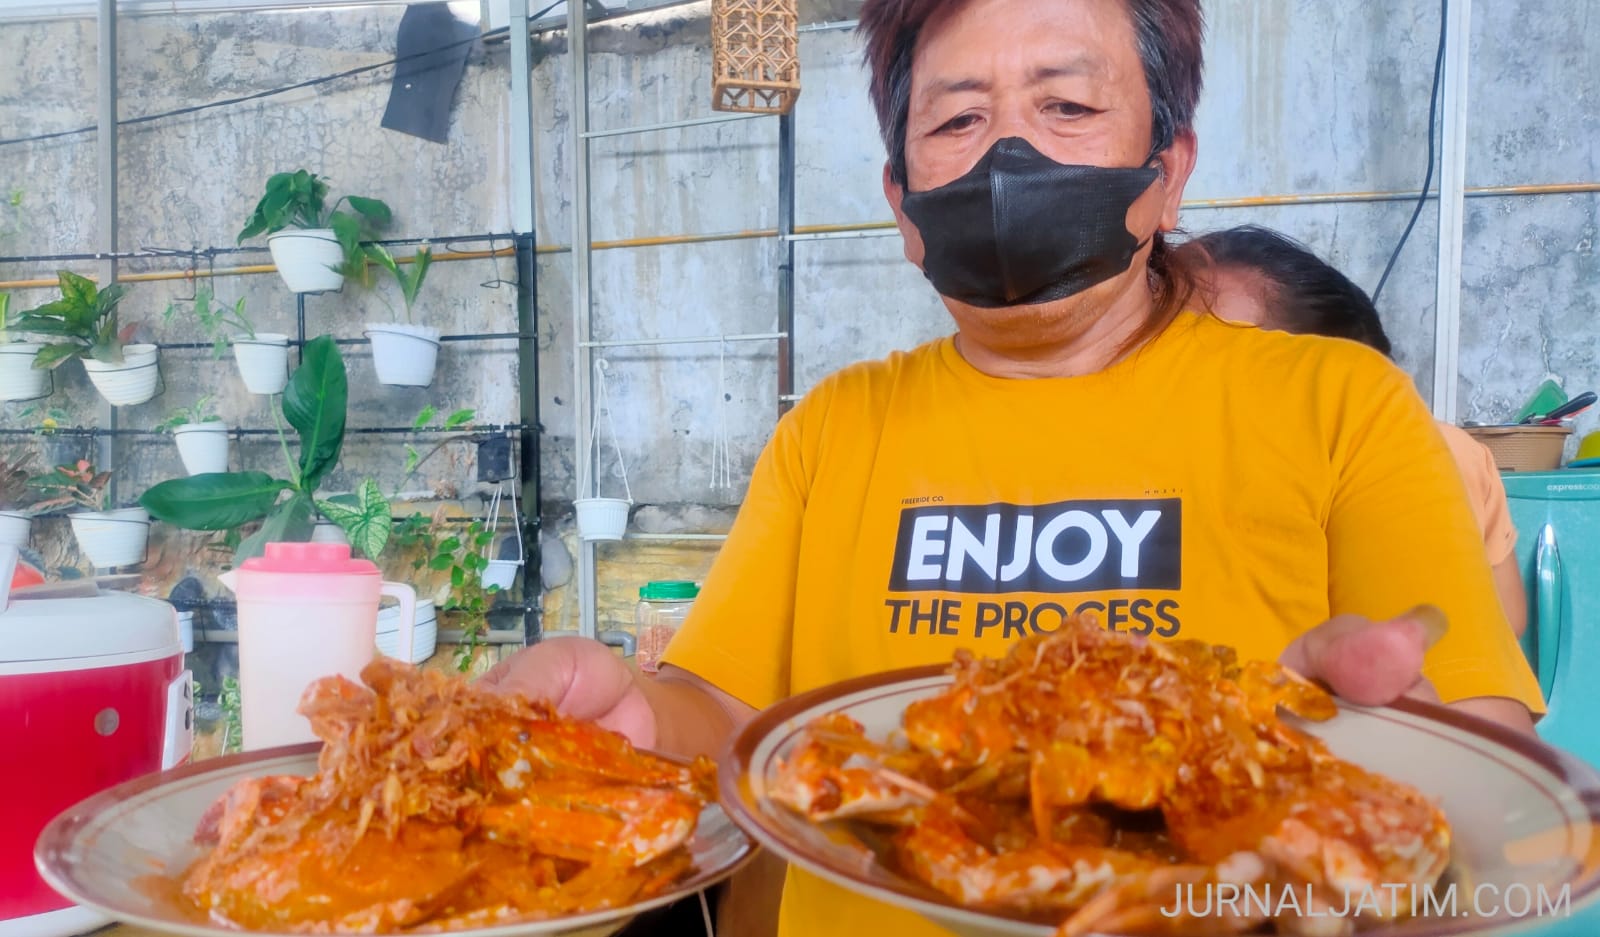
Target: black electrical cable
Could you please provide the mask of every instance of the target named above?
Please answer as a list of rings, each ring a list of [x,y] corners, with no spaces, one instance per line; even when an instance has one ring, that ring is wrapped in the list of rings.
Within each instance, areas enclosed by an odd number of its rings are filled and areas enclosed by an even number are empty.
[[[1435,147],[1434,143],[1437,109],[1447,35],[1448,13],[1448,0],[1441,0],[1441,21],[1430,103],[1427,136],[1428,161],[1425,176],[1418,199],[1411,217],[1394,250],[1371,298],[1375,305],[1416,222],[1428,198],[1435,163]]]
[[[509,33],[509,27],[499,27],[477,36],[441,47],[292,84],[251,94],[118,121],[118,127],[135,125],[195,113],[214,108],[223,107],[328,83],[426,56]],[[0,139],[0,147],[42,141],[95,132],[97,125],[13,139]],[[565,0],[558,1],[529,17],[530,21],[542,17],[561,5]]]

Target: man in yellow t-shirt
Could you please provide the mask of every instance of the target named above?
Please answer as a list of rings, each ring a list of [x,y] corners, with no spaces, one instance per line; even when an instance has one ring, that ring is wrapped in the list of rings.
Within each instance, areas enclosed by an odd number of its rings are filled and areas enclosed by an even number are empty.
[[[1353,702],[1381,706],[1405,694],[1429,695],[1527,733],[1543,703],[1499,609],[1462,486],[1448,484],[1450,457],[1407,377],[1371,350],[1318,338],[1241,328],[1184,310],[1191,280],[1167,244],[1198,149],[1191,125],[1200,87],[1202,31],[1198,0],[1139,0],[1140,14],[1102,0],[867,0],[860,12],[875,105],[889,156],[883,184],[907,248],[956,321],[956,336],[834,374],[784,416],[759,461],[734,528],[656,679],[636,675],[603,645],[588,639],[551,639],[519,652],[484,679],[625,733],[643,748],[717,755],[754,711],[810,687],[879,670],[947,659],[962,646],[991,653],[1084,609],[1110,627],[1163,639],[1178,636],[1230,643],[1247,656],[1276,658]],[[791,869],[778,918],[783,937],[932,937],[946,933],[925,920]],[[1444,609],[1449,631],[1425,611],[1425,604]]]

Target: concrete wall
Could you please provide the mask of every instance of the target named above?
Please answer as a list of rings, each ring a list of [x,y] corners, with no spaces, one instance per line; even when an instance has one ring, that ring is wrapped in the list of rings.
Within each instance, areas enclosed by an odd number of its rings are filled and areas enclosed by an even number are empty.
[[[509,226],[507,49],[493,44],[473,52],[454,111],[450,143],[440,146],[379,128],[387,72],[132,128],[121,136],[120,246],[189,249],[229,245],[269,172],[303,165],[331,178],[336,191],[381,196],[396,208],[398,237],[503,231]],[[1210,3],[1207,86],[1199,118],[1200,164],[1187,193],[1190,199],[1415,189],[1423,179],[1429,92],[1440,13],[1434,4],[1267,3],[1224,0]],[[1460,419],[1493,421],[1508,415],[1549,371],[1574,394],[1600,384],[1600,360],[1590,328],[1600,299],[1599,195],[1472,198],[1465,237]],[[609,350],[609,393],[628,486],[652,530],[721,530],[777,417],[775,346],[754,343]],[[1576,0],[1558,16],[1526,2],[1473,8],[1468,177],[1471,186],[1600,180],[1597,0]],[[124,117],[256,91],[390,57],[401,8],[381,6],[317,12],[140,17],[122,23],[121,84]],[[591,163],[592,235],[598,241],[771,229],[777,222],[776,121],[766,117],[593,142]],[[552,538],[547,585],[563,588],[570,550],[568,503],[574,492],[571,285],[571,69],[561,32],[541,36],[534,69],[539,260],[541,471]],[[593,256],[594,336],[602,339],[769,332],[776,326],[777,241],[755,239],[599,249]],[[795,337],[800,391],[843,364],[941,335],[951,324],[925,280],[902,259],[898,236],[798,244]],[[795,115],[798,142],[797,221],[802,225],[888,220],[879,185],[882,156],[852,33],[830,30],[801,35],[803,91]],[[596,130],[710,115],[707,2],[596,25],[590,37],[589,122]],[[0,22],[0,137],[93,124],[94,26],[88,21]],[[0,149],[0,192],[23,189],[21,213],[0,203],[0,254],[89,250],[95,242],[93,135]],[[1249,221],[1281,227],[1325,253],[1371,290],[1414,208],[1406,201],[1187,210],[1182,223],[1192,233]],[[516,419],[516,363],[508,345],[448,346],[438,382],[425,392],[374,387],[363,349],[352,349],[353,425],[406,424],[421,405],[476,406],[485,421]],[[1380,299],[1400,360],[1427,396],[1432,380],[1436,207],[1428,202]],[[479,284],[515,275],[505,260],[437,264],[423,295],[425,315],[448,331],[511,329],[515,320],[512,289]],[[263,400],[244,395],[226,366],[194,353],[172,353],[163,397],[119,415],[125,425],[148,425],[205,390],[220,393],[225,417],[264,426]],[[706,548],[628,544],[601,548],[604,621],[626,620],[643,567],[698,576]],[[390,314],[377,297],[311,297],[310,328],[357,337],[365,320]],[[244,296],[264,324],[291,323],[293,300],[272,275],[220,279],[223,296]],[[337,486],[369,473],[397,485],[398,441],[362,439],[350,446]],[[178,470],[170,445],[154,439],[130,446],[122,469],[133,492]],[[138,285],[126,306],[168,341],[187,333],[159,322],[159,311],[190,288],[182,283]],[[471,496],[471,452],[441,461],[424,485]],[[95,418],[94,395],[70,364],[52,405]],[[721,425],[733,457],[732,486],[712,487],[711,452]],[[604,495],[620,493],[623,480],[606,431],[600,477]],[[805,21],[850,17],[851,4],[802,5]],[[1,263],[0,278],[47,275],[53,265]],[[575,620],[563,593],[551,594],[552,627]],[[243,464],[276,465],[269,447],[242,446]],[[17,290],[13,309],[45,301],[45,291]],[[0,425],[21,425],[14,403],[0,410]],[[217,258],[217,264],[264,262],[264,254]]]

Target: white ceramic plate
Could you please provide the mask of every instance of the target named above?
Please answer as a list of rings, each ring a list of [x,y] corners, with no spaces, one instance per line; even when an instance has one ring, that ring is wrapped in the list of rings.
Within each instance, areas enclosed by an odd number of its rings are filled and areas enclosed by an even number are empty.
[[[185,937],[239,937],[242,931],[217,925],[185,908],[149,882],[155,876],[176,876],[201,854],[191,837],[203,812],[235,782],[251,776],[315,774],[319,742],[215,758],[130,781],[85,800],[53,820],[42,832],[34,854],[42,879],[70,900],[121,922]],[[446,937],[528,937],[551,934],[563,937],[606,937],[619,931],[641,912],[689,897],[734,873],[753,855],[754,845],[716,804],[706,806],[690,844],[695,868],[690,875],[660,895],[625,907],[563,918],[447,932]]]
[[[1324,740],[1336,755],[1416,787],[1439,800],[1453,828],[1455,853],[1447,879],[1458,881],[1453,916],[1437,912],[1371,932],[1389,937],[1436,935],[1499,935],[1529,932],[1600,910],[1600,776],[1584,763],[1529,738],[1438,706],[1403,701],[1391,708],[1341,706],[1340,714],[1325,723],[1294,722]],[[785,860],[862,895],[915,911],[945,927],[972,937],[1050,937],[1054,929],[1035,920],[965,909],[938,892],[874,860],[865,844],[839,825],[817,826],[767,798],[766,789],[778,763],[812,719],[840,710],[863,725],[871,738],[881,739],[898,726],[907,704],[940,692],[951,681],[945,666],[935,665],[858,678],[793,697],[763,712],[742,731],[718,767],[723,802],[736,822]],[[1433,901],[1446,902],[1448,881],[1433,894]]]

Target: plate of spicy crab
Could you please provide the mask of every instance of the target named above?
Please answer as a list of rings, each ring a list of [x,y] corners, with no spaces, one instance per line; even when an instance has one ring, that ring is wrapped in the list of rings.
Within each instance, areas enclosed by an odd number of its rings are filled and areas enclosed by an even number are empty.
[[[715,765],[704,757],[691,763],[635,749],[623,736],[561,715],[542,703],[484,690],[460,678],[379,657],[361,671],[361,684],[336,675],[311,684],[298,706],[322,742],[217,757],[118,785],[69,809],[46,826],[35,848],[36,865],[45,881],[67,898],[118,921],[184,937],[236,937],[240,934],[460,934],[475,937],[606,937],[648,910],[696,895],[735,872],[754,855],[755,845],[715,803]]]
[[[798,695],[762,712],[733,740],[719,767],[722,801],[735,821],[788,863],[856,894],[911,911],[965,937],[1078,937],[1091,934],[1383,934],[1398,937],[1527,933],[1600,913],[1600,776],[1588,765],[1531,737],[1434,705],[1404,699],[1387,707],[1352,706],[1277,664],[1241,660],[1229,648],[1194,642],[1157,642],[1106,630],[1086,619],[1024,640],[989,660],[959,652],[952,663],[865,676]]]

